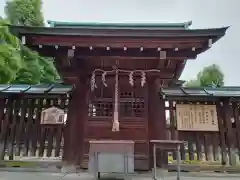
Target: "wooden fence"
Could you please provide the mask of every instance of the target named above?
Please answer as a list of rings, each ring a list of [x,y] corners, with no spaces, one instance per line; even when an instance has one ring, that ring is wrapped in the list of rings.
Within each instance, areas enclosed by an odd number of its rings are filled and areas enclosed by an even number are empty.
[[[165,106],[168,115],[169,113],[169,118],[167,122],[167,135],[169,139],[177,139],[186,141],[188,143],[186,145],[181,147],[181,160],[198,161],[203,161],[218,162],[219,164],[226,165],[226,164],[235,165],[239,162],[240,158],[240,125],[239,112],[240,114],[239,104],[236,102],[230,102],[228,101],[224,102],[202,102],[205,104],[214,104],[216,103],[217,107],[218,123],[219,128],[219,132],[191,132],[177,131],[176,126],[176,108],[175,106],[176,102],[170,102]],[[173,152],[173,159],[176,159],[176,154]],[[190,101],[186,103],[191,103]]]
[[[39,99],[34,98],[30,99],[22,98],[13,98],[1,99],[0,106],[0,159],[6,159],[13,160],[15,156],[53,156],[58,157],[62,155],[63,137],[64,124],[52,125],[43,125],[40,123],[42,110],[52,106],[58,107],[67,111],[68,100],[66,96],[63,96],[58,98],[52,99],[39,98]]]
[[[47,99],[43,98],[37,99],[13,99],[9,98],[0,100],[0,158],[12,160],[17,156],[34,156],[41,157],[45,156],[50,157],[61,157],[64,142],[63,138],[64,124],[54,125],[44,125],[40,124],[41,114],[42,110],[53,105],[67,111],[68,101],[67,96],[54,99]],[[217,132],[180,132],[176,130],[176,110],[173,102],[169,102],[169,105],[165,107],[169,114],[169,123],[167,120],[167,132],[169,139],[178,139],[187,141],[186,145],[181,147],[181,160],[198,161],[206,161],[217,162],[223,164],[235,165],[240,158],[240,132],[239,107],[237,103],[225,103],[217,105],[219,127],[221,131]],[[177,154],[173,153],[173,158],[174,160]]]

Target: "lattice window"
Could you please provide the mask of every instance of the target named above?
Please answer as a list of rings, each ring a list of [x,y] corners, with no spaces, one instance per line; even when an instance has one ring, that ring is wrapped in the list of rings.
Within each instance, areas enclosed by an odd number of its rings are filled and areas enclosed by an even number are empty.
[[[111,79],[107,81],[108,86],[106,88],[101,82],[102,80],[97,77],[97,82],[96,80],[97,86],[97,88],[93,91],[95,92],[91,92],[91,99],[89,102],[88,112],[88,116],[93,117],[112,117],[113,115],[113,95],[114,87],[112,82]]]
[[[126,117],[144,117],[144,103],[145,102],[141,101],[142,102],[133,100],[132,101],[124,102],[120,102],[120,110],[121,116]]]
[[[145,117],[145,106],[144,95],[145,89],[140,86],[140,82],[137,82],[139,86],[136,86],[132,87],[129,83],[129,82],[128,78],[120,78],[119,91],[119,106],[120,118],[129,117],[135,118],[134,117],[140,118]],[[107,82],[108,86],[106,87],[103,86],[102,83],[97,84],[97,88],[92,93],[92,97],[90,103],[89,101],[88,115],[91,117],[113,117],[114,107],[114,79],[112,79],[111,83]],[[101,82],[101,79],[100,79],[95,82]]]
[[[113,115],[113,105],[112,101],[106,102],[108,101],[104,101],[98,100],[100,101],[92,101],[90,105],[89,103],[89,116],[94,117],[112,117]]]
[[[128,79],[124,78],[122,78],[120,82],[121,83],[120,88],[120,92],[119,96],[120,100],[120,117],[130,117],[134,118],[134,117],[138,118],[145,117],[145,107],[144,94],[145,90],[144,88],[140,86],[140,82],[139,79],[135,79],[135,83],[133,87],[129,84]]]

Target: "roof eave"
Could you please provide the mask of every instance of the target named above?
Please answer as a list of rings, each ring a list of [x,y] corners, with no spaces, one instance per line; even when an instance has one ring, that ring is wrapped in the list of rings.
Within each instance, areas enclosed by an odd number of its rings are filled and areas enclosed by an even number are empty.
[[[108,23],[90,22],[70,22],[56,21],[48,20],[47,22],[50,26],[51,27],[75,27],[80,28],[89,27],[98,29],[99,28],[107,28],[114,29],[118,28],[123,29],[142,28],[178,28],[187,29],[188,27],[192,25],[192,21],[189,21],[181,23]]]
[[[16,26],[10,25],[9,28],[12,33],[17,36],[30,34],[43,35],[50,35],[57,36],[55,35],[64,36],[92,36],[113,37],[147,37],[149,38],[154,37],[152,38],[161,37],[163,38],[168,37],[202,37],[206,36],[209,37],[214,36],[218,39],[225,35],[226,31],[229,28],[227,27],[211,29],[200,29],[192,30],[194,29],[176,30],[148,30],[144,29],[138,30],[137,29],[133,30],[126,30],[118,29],[120,30],[93,29],[89,29],[67,28],[54,28],[40,27],[36,27]]]
[[[170,98],[174,98],[178,99],[180,98],[184,99],[191,98],[198,98],[198,100],[201,100],[201,98],[219,98],[217,99],[224,98],[240,98],[240,87],[229,87],[225,86],[227,87],[214,88],[212,87],[175,87],[165,88],[161,88],[160,93],[163,96],[167,99]]]

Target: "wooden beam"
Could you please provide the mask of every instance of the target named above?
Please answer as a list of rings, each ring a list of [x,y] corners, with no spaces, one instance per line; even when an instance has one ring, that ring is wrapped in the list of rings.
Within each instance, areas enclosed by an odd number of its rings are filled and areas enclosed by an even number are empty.
[[[159,77],[165,79],[172,79],[172,78],[174,74],[174,69],[162,68],[161,68],[157,70],[159,70],[159,72],[149,72],[148,71],[147,76],[152,76]],[[77,76],[79,72],[77,71],[72,70],[69,68],[61,68],[60,67],[59,72],[63,77],[64,79],[68,77],[77,77]],[[92,73],[93,70],[96,69],[102,69],[101,67],[94,67],[94,69],[91,69],[88,70],[88,76],[90,77]],[[127,72],[121,72],[121,75],[125,75],[127,76],[130,74]],[[137,72],[136,72],[135,76],[140,76],[141,74]],[[107,68],[109,67],[105,68],[104,69],[105,70],[112,70],[112,68]],[[114,76],[114,73],[110,73],[107,75],[111,76]],[[100,75],[103,73],[97,72],[96,71],[96,75]],[[130,71],[130,70],[134,70],[134,68],[130,68],[132,69],[127,69]]]
[[[28,41],[29,42],[33,45],[51,45],[56,46],[54,45],[65,46],[88,47],[92,46],[93,48],[96,47],[104,47],[106,48],[107,46],[117,48],[121,48],[125,47],[130,48],[157,48],[159,47],[164,48],[182,48],[180,47],[187,48],[193,48],[191,47],[199,48],[203,48],[203,43],[207,41],[208,39],[201,37],[193,37],[171,38],[160,38],[162,39],[154,38],[130,38],[108,37],[93,37],[89,36],[85,37],[77,36],[49,36],[43,35],[39,36],[33,35],[27,35]]]
[[[148,60],[146,61],[151,60],[158,60],[162,62],[164,62],[166,60],[173,60],[178,62],[180,60],[185,59],[182,57],[168,57],[164,60],[159,58],[160,57],[149,57],[145,56],[141,57],[131,56],[124,56],[118,55],[120,56],[97,56],[99,57],[95,56],[76,56],[76,58],[86,58],[90,60],[91,59],[95,59],[102,60],[100,59],[105,60],[103,59],[111,60],[109,59],[117,60],[115,59],[120,60]],[[196,58],[191,58],[188,60],[193,60]]]
[[[101,48],[95,48],[95,49],[91,51],[83,49],[84,48],[79,48],[77,52],[76,50],[76,57],[81,56],[118,56],[130,58],[130,57],[141,58],[145,58],[147,57],[156,59],[160,59],[160,53],[161,52],[157,51],[157,48],[149,49],[143,49],[145,50],[141,52],[140,49],[136,48],[128,49],[129,50],[125,52],[121,49],[116,48],[114,49],[112,48],[109,52],[104,50]],[[195,52],[194,52],[190,49],[186,49],[177,51],[177,52],[172,49],[162,49],[162,51],[166,51],[166,58],[171,59],[195,59],[199,50]]]
[[[184,68],[186,63],[185,64],[185,60],[180,60],[182,61],[178,62],[176,66],[174,78],[177,79],[180,77],[181,73],[182,72]]]
[[[111,50],[107,51],[106,48],[95,48],[92,50],[89,49],[89,47],[82,48],[78,48],[76,47],[74,55],[76,57],[112,57],[116,58],[135,59],[160,59],[160,52],[156,49],[158,48],[149,49],[145,49],[141,53],[140,49],[136,48],[130,48],[126,51],[123,50],[123,48],[111,48]],[[201,49],[197,49],[193,52],[191,48],[187,49],[179,49],[178,51],[174,51],[174,49],[162,49],[162,51],[166,51],[166,59],[176,60],[181,59],[196,59],[197,55],[201,52]],[[29,46],[34,50],[35,50],[44,56],[54,57],[60,54],[67,54],[68,47],[60,47],[56,49],[52,46],[43,46],[42,48],[38,48],[38,46]]]
[[[219,100],[219,98],[217,97],[212,97],[206,96],[208,97],[200,96],[195,97],[197,96],[168,96],[164,98],[165,100],[174,101],[188,101],[203,102],[215,102]]]

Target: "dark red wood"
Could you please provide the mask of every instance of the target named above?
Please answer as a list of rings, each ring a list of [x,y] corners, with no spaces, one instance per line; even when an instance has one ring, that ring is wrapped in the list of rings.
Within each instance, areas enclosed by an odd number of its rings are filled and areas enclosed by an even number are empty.
[[[46,133],[47,129],[43,126],[42,126],[40,131],[39,146],[39,155],[40,157],[44,156],[45,145],[46,137],[47,131]]]
[[[80,47],[91,47],[89,46],[98,47],[102,47],[106,48],[107,46],[117,48],[122,48],[125,46],[124,45],[129,48],[138,48],[142,47],[147,48],[155,48],[157,49],[158,47],[165,48],[181,47],[185,49],[194,47],[202,49],[205,46],[208,39],[206,37],[202,38],[192,37],[194,38],[176,38],[170,39],[156,38],[152,39],[142,38],[126,38],[104,37],[97,37],[99,38],[94,37],[68,36],[46,36],[42,35],[40,36],[32,35],[28,35],[28,40],[29,44],[34,45],[51,45],[72,46],[74,45]]]
[[[12,113],[11,111],[11,122],[9,126],[9,135],[7,145],[8,143],[8,152],[9,160],[13,160],[14,152],[13,147],[14,149],[15,135],[15,130],[17,122],[16,123],[17,119],[16,120],[19,110],[19,102],[18,100],[14,100],[13,103],[13,105],[11,109]],[[13,111],[14,109],[14,113]]]
[[[227,156],[226,147],[227,147],[226,142],[225,134],[226,130],[225,127],[226,127],[224,119],[224,111],[223,106],[221,102],[218,102],[217,105],[217,110],[218,120],[220,135],[220,144],[222,152],[222,164],[226,164],[226,154]]]
[[[27,101],[26,99],[22,100],[21,98],[21,106],[20,113],[19,122],[16,132],[16,145],[17,149],[16,152],[16,156],[20,156],[21,150],[21,148],[22,150],[21,145],[24,135],[24,126],[25,122],[24,122],[26,117],[27,105]]]
[[[64,125],[58,125],[56,129],[56,139],[55,137],[56,144],[55,157],[59,157],[60,156],[61,146],[61,145],[63,134]],[[65,96],[61,96],[59,100],[60,100],[60,105],[59,105],[61,109],[65,109],[65,105],[66,101],[67,98]]]
[[[237,137],[237,146],[240,151],[240,125],[239,112],[239,108],[237,103],[235,103],[237,102],[233,103],[233,107],[234,115],[233,113],[234,117],[236,126],[236,130],[237,134],[236,133]]]
[[[7,101],[6,106],[6,110],[4,118],[1,132],[0,137],[0,143],[1,147],[0,152],[0,157],[3,161],[5,153],[5,148],[7,143],[7,139],[9,131],[9,127],[10,121],[11,111],[13,103],[13,99],[9,98]]]
[[[219,161],[220,160],[219,157],[219,153],[218,155],[219,151],[218,152],[220,144],[220,139],[219,132],[218,134],[217,132],[213,134],[213,149],[214,161]]]
[[[196,142],[196,146],[197,160],[202,160],[202,145],[201,136],[200,132],[196,132],[198,133],[195,133]]]
[[[232,165],[233,164],[232,159],[230,156],[231,156],[231,150],[235,148],[235,144],[236,144],[235,142],[236,138],[234,138],[234,132],[232,128],[231,117],[231,110],[232,110],[228,100],[225,100],[223,104],[224,114],[226,116],[224,116],[226,128],[227,143],[229,156],[230,157],[229,159],[229,163]]]
[[[76,87],[72,95],[70,102],[68,114],[68,119],[66,127],[64,134],[64,155],[63,157],[65,161],[70,162],[75,164],[79,164],[83,161],[84,137],[86,130],[86,126],[88,111],[88,100],[89,82],[87,81],[86,72],[86,65],[84,61],[82,61],[82,65],[79,74],[78,83],[77,81],[75,85]]]
[[[36,100],[34,106],[36,111],[35,118],[33,116],[32,119],[34,122],[32,128],[32,134],[31,145],[31,149],[30,151],[32,156],[35,156],[36,155],[37,145],[38,136],[40,128],[41,111],[42,110],[43,100]]]
[[[145,48],[144,51],[140,51],[140,46],[137,48],[130,48],[129,47],[127,51],[124,51],[123,47],[111,47],[111,51],[107,51],[106,48],[107,44],[105,47],[93,47],[93,51],[88,48],[90,47],[85,45],[84,47],[75,47],[74,53],[74,57],[77,58],[89,58],[93,57],[96,58],[103,57],[104,59],[109,58],[128,59],[145,59],[147,62],[151,60],[158,59],[160,58],[160,53],[157,49],[157,47],[153,48]],[[191,47],[187,49],[183,48],[177,51],[174,51],[174,49],[164,49],[163,47],[162,51],[166,51],[166,59],[172,60],[176,62],[179,60],[188,59],[192,59],[190,60],[196,59],[197,55],[200,51],[201,49],[195,50],[197,51],[192,51]],[[65,57],[67,57],[67,51],[73,47],[60,46],[57,50],[53,45],[51,46],[47,45],[40,48],[37,44],[35,45],[30,45],[30,47],[44,56],[56,57],[60,54],[61,54]]]
[[[53,137],[54,129],[52,127],[48,127],[47,130],[47,157],[50,157],[52,153],[53,145]]]

